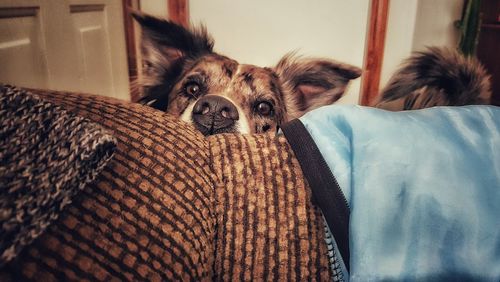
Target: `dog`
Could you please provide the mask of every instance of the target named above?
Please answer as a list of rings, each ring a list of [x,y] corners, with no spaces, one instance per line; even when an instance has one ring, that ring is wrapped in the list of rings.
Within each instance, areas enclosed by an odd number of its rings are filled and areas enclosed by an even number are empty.
[[[306,112],[327,104],[332,104],[342,96],[350,80],[357,78],[362,74],[360,68],[332,60],[304,58],[291,54],[284,56],[276,66],[272,68],[241,64],[234,60],[213,51],[213,41],[204,28],[188,30],[171,22],[139,13],[133,13],[134,18],[139,22],[142,28],[141,46],[143,57],[143,77],[140,83],[145,95],[139,102],[174,115],[187,122],[192,124],[205,135],[233,132],[242,133],[262,133],[277,130],[280,124],[300,116]]]
[[[138,102],[164,111],[192,124],[204,135],[210,135],[222,133],[263,133],[277,130],[281,124],[301,116],[305,113],[322,106],[332,104],[342,97],[350,81],[361,76],[361,69],[355,66],[329,59],[319,58],[304,58],[292,53],[287,54],[273,67],[261,67],[243,64],[213,51],[214,41],[203,26],[196,29],[187,29],[174,23],[137,12],[131,13],[142,29],[141,49],[143,56],[142,78],[138,84],[145,96]],[[460,104],[466,102],[476,102],[475,97],[483,97],[489,86],[484,70],[475,61],[456,58],[452,55],[441,58],[439,49],[431,49],[429,53],[424,53],[410,60],[407,66],[400,70],[382,93],[381,98],[375,106],[380,108],[394,110],[412,109],[431,105]],[[460,68],[463,64],[471,66],[448,77],[444,74],[444,82],[440,82],[443,68]],[[467,90],[472,86],[456,87],[456,83],[480,85],[479,89]],[[456,91],[460,91],[459,97],[453,98]],[[433,59],[443,61],[434,63]]]

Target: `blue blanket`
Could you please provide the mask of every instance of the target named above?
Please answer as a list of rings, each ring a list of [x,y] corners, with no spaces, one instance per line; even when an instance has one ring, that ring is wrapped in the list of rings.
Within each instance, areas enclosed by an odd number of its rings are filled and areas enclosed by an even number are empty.
[[[491,106],[441,107],[415,111],[391,112],[357,106],[327,106],[314,111],[300,118],[321,152],[347,200],[350,208],[349,242],[350,250],[350,281],[383,280],[441,280],[446,279],[500,281],[500,108]]]

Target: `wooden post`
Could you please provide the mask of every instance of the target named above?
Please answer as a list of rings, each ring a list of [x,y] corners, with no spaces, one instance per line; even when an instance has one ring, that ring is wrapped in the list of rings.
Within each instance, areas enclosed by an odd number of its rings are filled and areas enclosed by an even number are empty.
[[[168,9],[169,19],[174,22],[185,27],[189,27],[189,13],[188,0],[167,0],[168,2]]]
[[[123,8],[123,14],[124,24],[127,55],[128,69],[131,101],[136,101],[140,98],[140,94],[137,88],[133,87],[134,83],[138,76],[138,55],[136,51],[136,41],[134,29],[134,25],[133,20],[130,14],[130,8],[137,8],[138,4],[137,1],[131,0],[122,0]]]
[[[367,49],[365,55],[363,77],[361,85],[361,105],[371,106],[378,96],[384,50],[388,16],[389,4],[389,0],[371,0],[371,9],[369,23],[369,29],[367,37]]]

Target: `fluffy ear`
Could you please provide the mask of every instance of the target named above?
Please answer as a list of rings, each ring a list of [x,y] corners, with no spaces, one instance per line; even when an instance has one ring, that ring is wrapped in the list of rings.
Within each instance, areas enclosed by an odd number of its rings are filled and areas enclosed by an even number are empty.
[[[204,27],[194,30],[189,30],[177,24],[134,11],[132,15],[142,28],[141,46],[143,66],[142,75],[142,79],[139,83],[143,88],[145,96],[141,102],[152,106],[156,108],[165,109],[168,98],[159,96],[166,96],[170,91],[176,78],[180,75],[185,60],[189,58],[194,58],[212,52],[213,46],[213,41],[206,31]]]
[[[305,58],[297,57],[293,54],[288,54],[282,58],[274,69],[282,82],[286,108],[287,108],[287,120],[300,117],[306,112],[325,105],[331,104],[341,98],[350,80],[357,78],[361,75],[361,69],[354,66],[334,61],[335,60]]]

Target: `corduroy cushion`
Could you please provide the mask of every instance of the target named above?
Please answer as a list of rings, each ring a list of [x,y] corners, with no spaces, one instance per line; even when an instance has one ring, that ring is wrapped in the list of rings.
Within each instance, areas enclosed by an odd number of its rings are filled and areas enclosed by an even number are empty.
[[[212,165],[217,176],[217,184],[216,189],[218,226],[217,231],[218,239],[215,261],[215,269],[217,280],[230,281],[294,281],[301,280],[332,281],[328,260],[322,216],[311,204],[311,192],[305,181],[299,164],[284,136],[276,137],[270,134],[256,135],[223,134],[209,137],[212,153]]]
[[[299,165],[285,139],[267,135],[247,136],[226,134],[205,138],[192,127],[165,114],[147,107],[100,97],[75,94],[37,91],[44,98],[72,112],[96,122],[111,131],[118,143],[114,157],[95,182],[88,187],[47,232],[22,252],[16,260],[2,269],[3,277],[53,280],[86,279],[99,281],[112,279],[127,280],[246,280],[296,279],[329,280],[330,276],[321,217],[310,203],[310,194]]]

